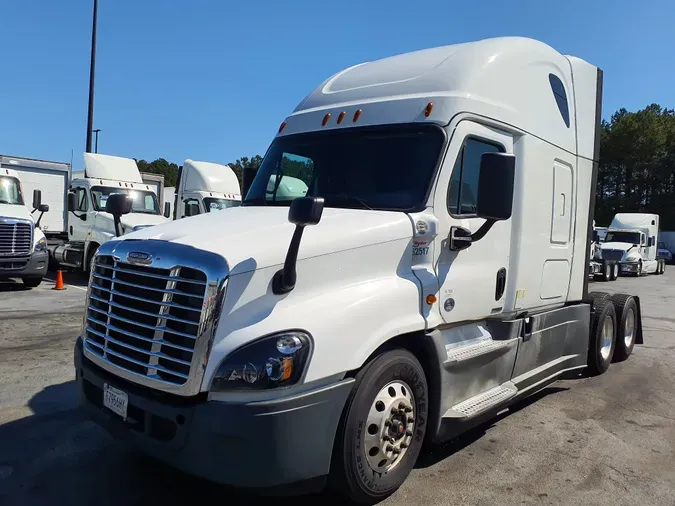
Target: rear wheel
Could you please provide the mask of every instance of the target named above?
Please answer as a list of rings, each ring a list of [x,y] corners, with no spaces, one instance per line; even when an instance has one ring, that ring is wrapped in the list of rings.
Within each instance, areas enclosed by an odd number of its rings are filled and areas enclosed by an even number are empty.
[[[40,277],[38,278],[22,278],[22,281],[24,285],[28,288],[34,288],[40,285],[41,284],[42,278]]]
[[[596,309],[598,302],[609,299],[610,295],[604,292],[598,292],[594,291],[589,293],[585,299],[585,301],[591,304],[594,311]]]
[[[614,280],[618,279],[619,275],[619,264],[615,262],[614,264],[613,262],[612,275],[612,280]]]
[[[412,469],[419,454],[425,434],[428,405],[428,391],[424,372],[418,360],[408,351],[400,349],[382,353],[363,368],[357,375],[354,387],[345,407],[336,437],[331,468],[330,482],[335,491],[349,500],[361,504],[375,504],[395,492],[405,480]]]
[[[635,343],[635,339],[637,331],[637,304],[633,296],[622,294],[616,294],[611,296],[611,300],[615,307],[617,324],[616,339],[616,345],[614,355],[615,361],[622,361],[627,359],[632,352]]]
[[[597,302],[592,315],[588,357],[588,368],[591,375],[597,375],[605,373],[610,365],[614,354],[616,341],[616,313],[614,305],[610,299],[605,299]]]

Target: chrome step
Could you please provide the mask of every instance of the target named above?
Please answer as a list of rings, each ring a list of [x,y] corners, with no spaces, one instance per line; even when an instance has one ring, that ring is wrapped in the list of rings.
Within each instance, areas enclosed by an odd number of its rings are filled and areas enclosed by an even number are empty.
[[[498,406],[515,397],[518,392],[517,388],[514,384],[509,382],[489,390],[466,400],[452,407],[444,417],[450,417],[454,418],[461,417],[472,417],[489,410],[494,407]]]
[[[446,364],[454,362],[463,362],[471,359],[509,346],[510,340],[501,340],[495,341],[490,338],[480,338],[477,340],[472,340],[472,342],[464,344],[460,346],[452,345],[446,345],[446,356],[447,354]]]

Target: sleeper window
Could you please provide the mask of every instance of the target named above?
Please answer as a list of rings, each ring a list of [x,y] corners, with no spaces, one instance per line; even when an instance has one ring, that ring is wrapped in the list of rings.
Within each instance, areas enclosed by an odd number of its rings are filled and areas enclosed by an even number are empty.
[[[447,203],[448,211],[454,215],[476,215],[476,204],[481,156],[485,153],[504,151],[498,145],[474,138],[468,138],[461,149],[454,166],[447,197]]]

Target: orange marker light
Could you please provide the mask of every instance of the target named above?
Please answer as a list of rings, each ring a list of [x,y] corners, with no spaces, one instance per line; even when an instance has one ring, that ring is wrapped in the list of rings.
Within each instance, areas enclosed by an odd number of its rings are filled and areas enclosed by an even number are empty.
[[[331,114],[329,113],[327,113],[324,117],[322,121],[322,126],[325,126],[328,122],[331,117]]]
[[[425,108],[424,113],[425,117],[429,117],[431,114],[434,106],[433,102],[429,102]]]
[[[279,133],[281,133],[285,127],[286,127],[287,123],[286,121],[283,121],[280,125],[278,132]]]
[[[426,298],[426,302],[428,305],[432,305],[437,302],[437,299],[435,295],[431,294],[428,294]]]
[[[282,360],[282,374],[281,379],[282,381],[287,380],[292,376],[292,359],[290,358],[286,358]]]
[[[339,115],[337,120],[337,124],[340,124],[344,119],[346,115],[346,114],[343,110]]]
[[[353,118],[353,122],[357,122],[361,116],[362,112],[361,108],[360,110],[359,108],[354,114]]]

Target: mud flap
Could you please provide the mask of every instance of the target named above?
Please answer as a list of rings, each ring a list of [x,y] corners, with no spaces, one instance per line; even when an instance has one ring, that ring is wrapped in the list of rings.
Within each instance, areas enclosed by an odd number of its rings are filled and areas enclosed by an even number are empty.
[[[644,344],[643,337],[642,323],[641,310],[641,304],[639,296],[633,296],[636,302],[637,310],[637,316],[636,314],[637,320],[637,327],[636,331],[637,331],[635,343],[638,344]]]

